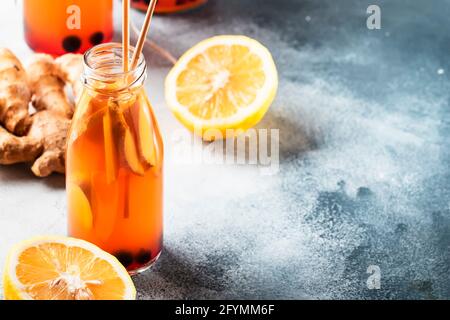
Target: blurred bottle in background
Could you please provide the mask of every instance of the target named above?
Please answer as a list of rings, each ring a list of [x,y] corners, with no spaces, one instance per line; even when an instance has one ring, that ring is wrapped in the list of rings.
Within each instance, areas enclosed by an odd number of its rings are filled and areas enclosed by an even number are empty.
[[[24,0],[23,4],[24,16],[24,27],[25,39],[30,48],[37,52],[48,53],[54,55],[61,55],[69,52],[78,53],[83,53],[90,48],[101,43],[110,42],[113,36],[113,0]]]
[[[156,13],[173,13],[192,9],[197,7],[207,2],[207,0],[158,0],[155,10]],[[143,11],[146,11],[149,4],[151,0],[131,0],[131,4],[133,7]]]

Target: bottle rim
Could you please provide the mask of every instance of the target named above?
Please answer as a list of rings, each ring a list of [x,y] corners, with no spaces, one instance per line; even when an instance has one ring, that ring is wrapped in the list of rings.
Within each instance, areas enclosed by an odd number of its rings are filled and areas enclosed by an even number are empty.
[[[123,54],[122,49],[122,44],[120,43],[111,42],[98,45],[86,51],[83,57],[83,68],[82,81],[85,86],[90,87],[95,90],[99,90],[94,84],[116,82],[121,79],[124,85],[108,91],[119,91],[136,86],[142,86],[146,77],[146,70],[147,68],[144,56],[141,52],[136,67],[126,72],[122,71],[122,58]],[[130,60],[133,55],[135,48],[130,45],[129,52]]]

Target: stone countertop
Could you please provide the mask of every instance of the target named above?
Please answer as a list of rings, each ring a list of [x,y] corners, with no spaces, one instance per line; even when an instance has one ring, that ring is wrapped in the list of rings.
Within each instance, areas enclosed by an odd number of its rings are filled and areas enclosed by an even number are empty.
[[[164,134],[166,149],[165,188],[165,250],[154,268],[134,278],[140,299],[270,298],[343,299],[450,298],[449,268],[450,264],[450,108],[449,104],[450,40],[448,36],[450,5],[445,0],[396,2],[388,1],[216,0],[198,10],[181,15],[159,16],[154,19],[151,35],[160,45],[179,55],[200,40],[218,34],[246,34],[266,44],[274,56],[280,75],[278,97],[257,129],[279,129],[279,172],[267,176],[255,165],[216,165],[196,163],[181,163],[176,156],[180,148],[191,146],[192,142],[179,137],[187,133],[166,108],[163,95],[163,80],[171,66],[156,57],[151,50],[145,50],[149,65],[148,92]],[[34,178],[25,166],[0,167],[0,261],[2,265],[8,248],[21,239],[39,234],[65,234],[65,215],[66,207],[63,176],[55,176],[42,180]],[[24,58],[30,54],[22,39],[20,14],[13,1],[8,1],[0,8],[0,30],[0,46],[8,46]],[[373,1],[381,7],[381,30],[370,30],[366,28],[367,8]],[[369,290],[367,284],[369,265],[380,271],[380,290]],[[133,21],[142,21],[143,14],[133,11]]]

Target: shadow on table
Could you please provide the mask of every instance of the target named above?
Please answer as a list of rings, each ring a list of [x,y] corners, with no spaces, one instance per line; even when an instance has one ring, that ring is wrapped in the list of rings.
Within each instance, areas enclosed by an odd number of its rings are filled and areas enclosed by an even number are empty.
[[[225,278],[226,268],[230,266],[227,262],[234,260],[220,256],[211,256],[206,264],[203,262],[194,262],[187,259],[181,255],[168,248],[165,247],[160,258],[152,269],[142,274],[137,276],[138,281],[135,281],[138,291],[144,294],[144,298],[157,294],[164,294],[165,297],[171,297],[174,295],[178,298],[194,299],[212,297],[221,297],[221,292],[225,290],[226,282]]]
[[[258,129],[279,130],[279,142],[280,162],[305,155],[307,152],[315,150],[319,148],[320,137],[320,133],[313,130],[309,130],[298,116],[289,117],[289,115],[275,112],[270,109],[261,122],[257,126]]]
[[[232,140],[232,138],[222,140],[223,133],[217,130],[208,132],[209,138],[214,142],[202,141],[196,137],[203,146],[205,151],[209,151],[211,156],[227,162],[231,160],[235,163],[240,164],[256,164],[266,167],[284,163],[306,155],[309,151],[318,149],[320,138],[320,132],[307,128],[306,123],[296,117],[290,117],[269,111],[261,122],[255,127],[249,129],[243,133],[238,133],[238,136]]]
[[[52,174],[51,176],[44,178],[39,178],[34,175],[31,170],[29,165],[25,164],[15,164],[17,165],[4,166],[0,166],[0,183],[15,182],[33,182],[38,181],[44,184],[48,187],[52,189],[65,189],[65,176],[60,174]]]

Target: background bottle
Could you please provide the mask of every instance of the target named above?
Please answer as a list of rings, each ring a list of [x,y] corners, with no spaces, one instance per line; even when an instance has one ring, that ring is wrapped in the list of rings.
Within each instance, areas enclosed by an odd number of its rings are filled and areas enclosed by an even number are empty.
[[[173,13],[192,9],[204,4],[208,1],[206,0],[158,0],[155,10],[156,13]],[[131,0],[132,7],[136,8],[143,11],[146,11],[149,4],[151,0]]]
[[[87,50],[95,45],[111,41],[113,34],[113,0],[108,0],[24,0],[23,6],[24,14],[24,27],[25,39],[30,48],[37,52],[48,53],[54,55],[61,55],[69,52],[78,53],[83,53]]]

